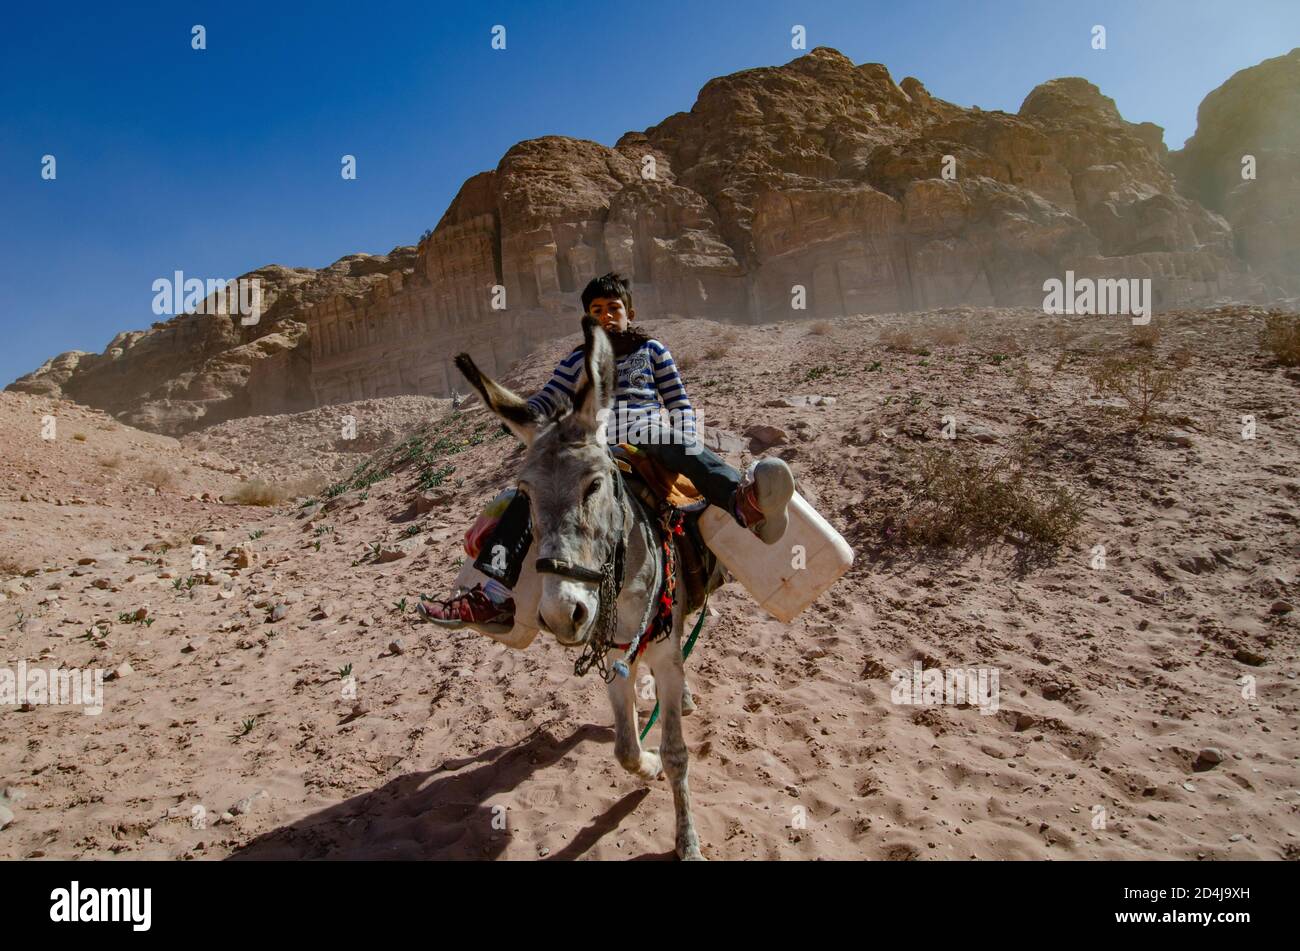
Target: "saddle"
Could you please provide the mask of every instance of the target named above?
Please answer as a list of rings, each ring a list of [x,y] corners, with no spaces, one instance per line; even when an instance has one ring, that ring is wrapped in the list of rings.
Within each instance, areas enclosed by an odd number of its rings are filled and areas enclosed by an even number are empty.
[[[713,553],[704,543],[698,528],[698,517],[708,505],[703,495],[687,477],[671,471],[632,444],[620,443],[610,451],[630,494],[645,507],[652,523],[663,505],[667,505],[683,513],[683,532],[677,547],[679,558],[678,573],[684,598],[683,611],[688,614],[700,610],[708,594],[717,589],[726,580],[724,571]]]

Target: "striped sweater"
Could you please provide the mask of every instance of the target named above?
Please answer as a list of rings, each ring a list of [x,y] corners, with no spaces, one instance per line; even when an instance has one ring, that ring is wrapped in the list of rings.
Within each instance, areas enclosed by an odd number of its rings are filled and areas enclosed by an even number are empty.
[[[617,375],[613,410],[607,426],[607,441],[612,444],[620,442],[643,443],[639,430],[653,419],[662,419],[666,426],[679,429],[687,443],[695,440],[695,412],[688,398],[678,370],[668,349],[657,340],[650,339],[637,349],[616,360]],[[528,401],[528,405],[544,415],[555,413],[561,405],[569,404],[585,378],[584,353],[579,347],[559,363],[548,382]]]

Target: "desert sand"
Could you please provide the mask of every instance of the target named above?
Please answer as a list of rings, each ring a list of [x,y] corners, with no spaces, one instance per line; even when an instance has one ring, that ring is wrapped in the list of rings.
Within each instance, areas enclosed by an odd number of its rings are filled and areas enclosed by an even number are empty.
[[[1262,307],[1164,314],[1154,352],[1184,363],[1179,390],[1149,427],[1135,430],[1119,399],[1095,397],[1083,368],[1101,352],[1136,349],[1126,319],[975,309],[752,327],[659,320],[646,325],[675,352],[705,425],[728,433],[734,463],[774,452],[795,468],[801,491],[855,547],[857,563],[823,598],[788,626],[766,617],[734,582],[720,591],[687,671],[699,709],[686,721],[696,824],[709,859],[1295,859],[1300,852],[1296,589],[1300,550],[1300,371],[1273,366],[1257,345]],[[672,805],[666,779],[645,787],[613,761],[610,712],[599,680],[573,676],[571,655],[544,635],[524,652],[415,621],[419,594],[442,595],[457,571],[463,534],[479,508],[510,480],[521,452],[476,402],[407,398],[352,404],[360,439],[340,442],[331,420],[346,408],[230,422],[177,440],[133,430],[96,411],[35,395],[0,393],[1,666],[114,670],[99,716],[65,705],[0,706],[0,858],[225,858],[578,859],[672,858]],[[919,453],[929,448],[989,460],[1029,437],[1036,480],[1080,492],[1085,513],[1075,537],[1049,561],[1024,564],[1014,537],[972,550],[930,549],[898,541]],[[418,426],[443,439],[422,498],[413,464],[316,504],[233,505],[235,482],[346,479],[364,459],[385,459]],[[893,704],[889,673],[927,667],[991,666],[1000,672],[1000,707]],[[531,391],[577,335],[533,353],[506,382]],[[752,444],[744,431],[761,423],[781,431]],[[44,415],[57,417],[57,439],[40,438]],[[1243,415],[1255,418],[1255,439],[1242,439]],[[943,416],[953,417],[956,439],[942,439]]]

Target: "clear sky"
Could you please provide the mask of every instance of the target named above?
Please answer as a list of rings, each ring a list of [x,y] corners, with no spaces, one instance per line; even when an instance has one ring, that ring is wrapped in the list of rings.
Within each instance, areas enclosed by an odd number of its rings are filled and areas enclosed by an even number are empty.
[[[1234,72],[1300,45],[1300,0],[786,0],[575,2],[270,2],[9,4],[0,39],[0,386],[66,349],[101,351],[116,332],[151,325],[152,282],[179,269],[195,277],[233,277],[267,263],[321,267],[351,252],[383,253],[432,229],[466,177],[496,165],[504,151],[520,139],[555,133],[613,145],[620,135],[690,108],[700,86],[712,76],[792,60],[791,26],[806,26],[809,46],[834,46],[856,62],[884,62],[896,80],[914,74],[934,95],[961,104],[1015,112],[1032,86],[1060,75],[1084,75],[1115,100],[1126,119],[1160,123],[1172,149],[1193,133],[1199,101]],[[340,178],[342,155],[357,156],[357,180]],[[57,159],[57,180],[41,180],[41,161],[49,153]],[[191,50],[192,25],[206,26],[207,50]],[[1094,24],[1107,27],[1107,50],[1090,48]],[[507,27],[505,51],[489,47],[495,24]]]

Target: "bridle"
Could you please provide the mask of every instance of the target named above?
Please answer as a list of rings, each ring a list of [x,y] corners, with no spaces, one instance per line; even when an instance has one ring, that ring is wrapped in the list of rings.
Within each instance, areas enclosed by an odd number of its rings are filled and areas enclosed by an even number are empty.
[[[627,668],[616,664],[612,670],[606,663],[606,653],[614,647],[617,627],[617,601],[623,589],[629,521],[636,522],[635,513],[630,514],[621,472],[611,458],[609,467],[613,480],[615,501],[623,518],[616,540],[599,569],[593,569],[564,559],[540,558],[535,561],[535,570],[541,574],[552,574],[578,581],[599,584],[599,606],[592,633],[575,663],[575,674],[582,676],[595,665],[607,684]],[[639,632],[644,631],[655,606],[653,593]],[[652,543],[648,549],[654,551]]]

